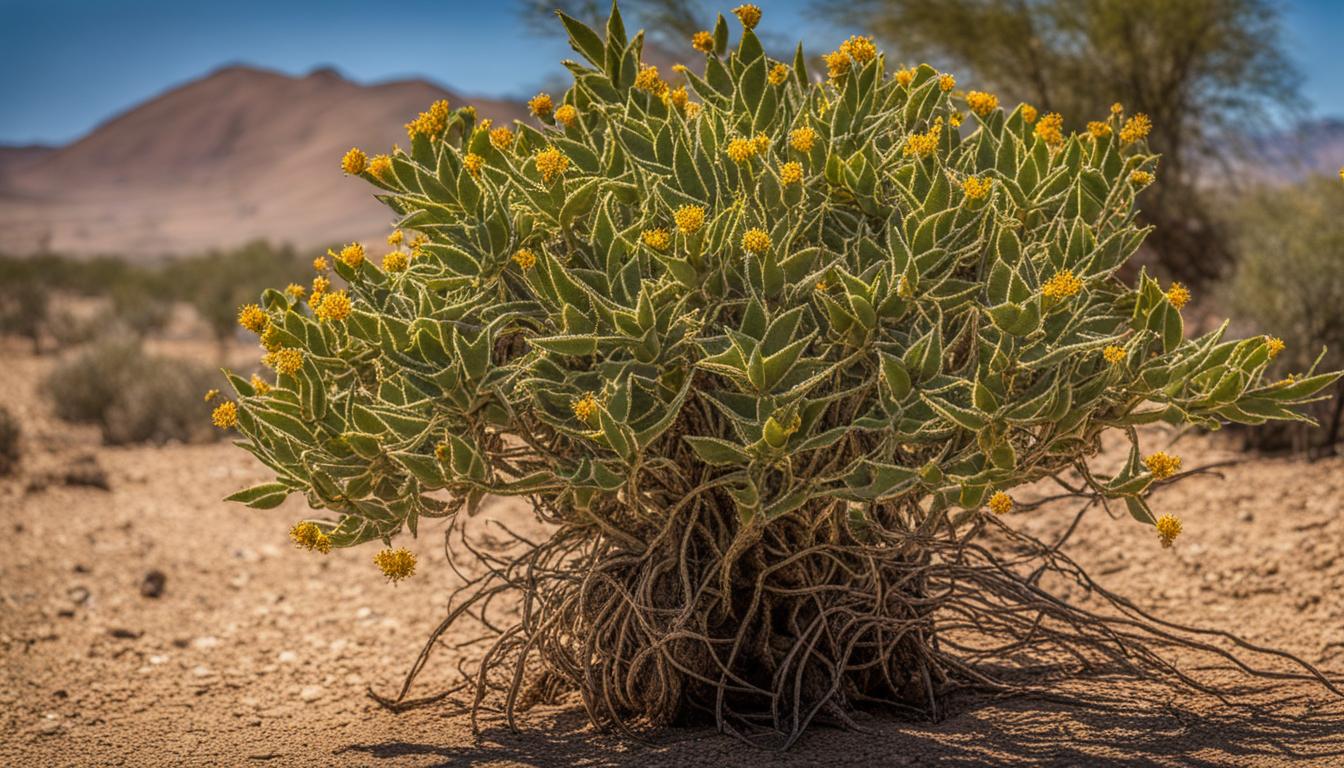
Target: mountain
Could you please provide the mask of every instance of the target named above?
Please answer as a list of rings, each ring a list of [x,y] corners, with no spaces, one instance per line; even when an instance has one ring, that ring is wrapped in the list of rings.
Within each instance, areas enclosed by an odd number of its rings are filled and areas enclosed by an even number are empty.
[[[373,154],[407,142],[403,125],[439,98],[461,106],[464,99],[422,79],[361,86],[329,68],[299,77],[242,66],[229,66],[169,91],[103,123],[79,141],[60,148],[30,147],[0,149],[0,252],[23,253],[45,250],[77,255],[120,254],[139,261],[232,246],[260,237],[305,247],[384,236],[393,217],[373,196],[370,184],[342,176],[339,159],[353,145]],[[526,117],[524,105],[506,101],[472,100],[482,116],[506,121]]]
[[[1335,175],[1344,165],[1344,120],[1337,118],[1323,118],[1301,122],[1290,130],[1256,139],[1253,144],[1257,177],[1272,183],[1288,183],[1300,181],[1309,176],[1322,174]]]

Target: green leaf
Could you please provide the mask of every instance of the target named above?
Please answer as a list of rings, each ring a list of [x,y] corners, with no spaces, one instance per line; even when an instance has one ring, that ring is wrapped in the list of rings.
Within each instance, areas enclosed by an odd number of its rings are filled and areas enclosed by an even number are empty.
[[[236,492],[223,499],[227,501],[238,502],[257,509],[270,509],[279,506],[293,490],[287,485],[279,482],[270,482],[259,484]]]
[[[750,462],[750,457],[740,446],[718,438],[699,436],[683,436],[686,441],[701,460],[711,465],[722,466],[744,465]]]

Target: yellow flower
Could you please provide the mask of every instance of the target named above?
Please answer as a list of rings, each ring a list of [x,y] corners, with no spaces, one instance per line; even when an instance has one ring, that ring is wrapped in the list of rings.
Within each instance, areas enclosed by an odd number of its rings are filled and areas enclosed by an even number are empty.
[[[526,248],[520,248],[512,255],[512,260],[524,271],[532,269],[537,264],[537,258],[534,252]]]
[[[273,352],[279,349],[281,345],[278,328],[274,325],[269,325],[261,335],[259,340],[262,347],[269,352]],[[320,297],[320,293],[314,295]]]
[[[474,153],[467,153],[463,159],[463,166],[472,177],[479,177],[481,170],[486,162],[483,157]]]
[[[1266,337],[1265,342],[1268,348],[1270,360],[1276,357],[1287,347],[1285,343],[1280,337]]]
[[[839,50],[822,55],[823,60],[828,69],[828,76],[832,79],[838,79],[847,74],[852,64],[852,59],[844,51]]]
[[[692,36],[691,41],[692,47],[696,50],[708,54],[713,52],[714,48],[714,36],[708,31],[698,31]]]
[[[269,393],[272,386],[264,380],[257,374],[253,373],[250,378],[250,383],[257,395],[265,395]]]
[[[449,114],[449,102],[445,100],[438,100],[432,103],[429,110],[420,113],[416,119],[405,125],[409,138],[413,140],[419,135],[432,139],[440,136],[446,128]]]
[[[1113,345],[1108,345],[1103,350],[1103,357],[1108,364],[1116,365],[1124,361],[1127,356],[1125,349],[1119,346]]]
[[[725,152],[731,160],[738,163],[746,162],[756,154],[756,144],[752,140],[739,137],[731,139]]]
[[[666,229],[660,228],[644,230],[641,235],[641,239],[644,244],[649,247],[661,251],[666,249],[670,244],[670,236]]]
[[[208,402],[214,399],[219,396],[220,392],[217,388],[212,388],[207,391],[204,395],[204,401]]]
[[[870,37],[854,35],[850,37],[840,45],[839,51],[850,57],[855,61],[862,64],[872,61],[877,57],[878,51]]]
[[[745,231],[741,240],[741,247],[748,252],[755,255],[759,255],[769,250],[773,244],[770,235],[764,230],[757,228],[752,228]]]
[[[416,563],[416,556],[405,548],[399,548],[394,550],[389,548],[378,552],[373,559],[375,564],[390,581],[395,583],[414,574]]]
[[[963,191],[967,199],[974,200],[978,200],[986,197],[993,185],[993,180],[988,178],[969,177],[962,182]]]
[[[958,112],[954,112],[949,116],[948,121],[949,125],[955,128],[960,126],[963,121],[963,116]]]
[[[272,367],[280,374],[293,376],[303,367],[303,354],[301,350],[294,348],[282,348],[271,354]],[[327,304],[324,299],[323,305]]]
[[[576,419],[586,423],[598,414],[598,404],[594,393],[588,392],[571,403],[571,409]]]
[[[502,126],[489,131],[489,139],[492,146],[497,150],[504,151],[508,149],[513,145],[514,137],[512,130],[506,126]]]
[[[451,449],[446,443],[442,442],[436,444],[434,451],[438,461],[442,463],[446,463],[451,460]]]
[[[762,133],[757,133],[751,140],[754,152],[757,154],[763,154],[768,151],[771,143],[769,137]]]
[[[1128,119],[1124,124],[1120,133],[1121,140],[1126,143],[1132,143],[1146,138],[1149,134],[1152,127],[1150,119],[1146,114],[1138,113]]]
[[[269,318],[265,311],[255,304],[248,304],[240,307],[237,317],[238,324],[248,330],[259,334],[265,329],[269,322]]]
[[[388,235],[386,242],[390,246],[396,247],[404,241],[404,234],[402,230],[398,229]]]
[[[322,294],[330,289],[330,280],[322,276],[314,277],[312,284],[312,295],[310,299]]]
[[[690,235],[700,230],[704,223],[705,217],[705,207],[698,205],[687,204],[681,206],[674,211],[673,217],[678,230],[684,234]]]
[[[1036,125],[1034,131],[1036,135],[1051,146],[1056,146],[1064,142],[1064,137],[1062,132],[1063,118],[1059,113],[1048,113]]]
[[[292,527],[289,533],[290,538],[297,547],[311,551],[317,551],[323,554],[329,553],[331,549],[330,538],[315,524],[311,522],[301,522]]]
[[[1110,135],[1112,131],[1111,125],[1103,121],[1090,121],[1087,125],[1087,130],[1092,137],[1097,139],[1104,138]]]
[[[296,283],[289,283],[285,289],[285,293],[295,300],[300,299],[305,295],[306,290],[303,286]]]
[[[365,251],[363,245],[359,243],[352,243],[344,247],[339,253],[338,258],[345,264],[352,269],[358,269],[362,264],[365,257]]]
[[[779,167],[779,174],[780,182],[785,185],[799,183],[803,177],[803,169],[801,163],[794,161],[784,163]]]
[[[768,81],[773,85],[779,85],[785,82],[788,78],[790,70],[788,66],[782,63],[777,63],[769,70],[768,77]]]
[[[1188,288],[1179,282],[1173,282],[1165,294],[1169,302],[1178,310],[1182,309],[1189,301],[1192,295]]]
[[[382,263],[382,268],[384,272],[399,272],[408,268],[409,264],[409,257],[403,252],[398,250],[387,253],[383,258]]]
[[[538,152],[536,156],[536,168],[541,175],[544,183],[549,183],[564,173],[568,167],[571,160],[556,147],[552,146]]]
[[[987,92],[975,91],[971,91],[966,96],[966,101],[968,105],[975,114],[981,117],[985,117],[998,108],[998,100],[996,96]]]
[[[694,102],[689,102],[685,108],[685,115],[687,119],[694,119],[700,112],[702,108],[701,104]]]
[[[573,105],[565,104],[556,109],[555,118],[566,127],[570,127],[578,118],[578,111]]]
[[[944,92],[950,91],[954,88],[956,83],[955,78],[952,74],[945,73],[940,75],[938,79],[940,90]]]
[[[1159,480],[1168,479],[1178,472],[1182,462],[1180,457],[1169,454],[1163,451],[1159,451],[1143,459],[1143,464],[1154,477]]]
[[[1163,548],[1169,548],[1182,531],[1182,524],[1179,519],[1172,515],[1168,514],[1163,514],[1156,522],[1156,527]]]
[[[814,289],[817,292],[824,292],[828,290],[829,284],[825,279],[821,279],[815,284]]]
[[[391,160],[387,155],[380,154],[373,157],[369,164],[368,171],[376,178],[389,184],[393,180]]]
[[[1135,170],[1130,174],[1129,181],[1136,186],[1146,186],[1150,184],[1155,180],[1155,176],[1150,172],[1142,170]]]
[[[1021,104],[1021,114],[1023,119],[1026,124],[1031,124],[1036,121],[1038,113],[1034,106],[1027,104]]]
[[[314,310],[314,314],[319,320],[328,321],[339,321],[348,318],[352,310],[352,302],[344,291],[324,294]]]
[[[213,426],[223,429],[235,427],[238,421],[237,417],[238,413],[237,405],[231,401],[224,401],[213,410],[211,418]]]
[[[927,157],[935,153],[939,145],[942,132],[942,120],[938,117],[926,132],[921,134],[914,134],[908,137],[903,148],[903,156]]]
[[[1342,166],[1339,171],[1339,175],[1342,181],[1343,179],[1344,181],[1344,166]]]
[[[1118,116],[1123,113],[1124,109],[1123,103],[1118,102],[1114,102],[1110,107],[1110,112],[1112,116]]]
[[[668,86],[661,78],[657,67],[652,65],[643,65],[635,77],[634,88],[657,95],[661,95],[667,90]]]
[[[996,491],[989,500],[987,505],[990,511],[998,515],[1004,515],[1011,511],[1014,505],[1013,500],[1010,495],[1002,491]]]
[[[343,157],[341,163],[341,167],[344,173],[351,175],[356,175],[361,173],[365,169],[367,162],[367,157],[363,151],[358,148],[351,148]]]
[[[675,89],[671,89],[664,94],[664,100],[673,106],[679,109],[684,109],[687,104],[689,99],[689,95],[685,86],[682,86]]]
[[[554,108],[553,100],[548,93],[541,92],[528,101],[528,107],[531,114],[539,118],[546,118],[552,115]]]
[[[1071,269],[1065,269],[1056,272],[1042,287],[1041,292],[1043,296],[1053,299],[1063,299],[1071,297],[1080,292],[1083,287],[1083,282],[1075,276]]]
[[[916,73],[915,68],[904,68],[895,72],[895,79],[900,86],[908,86],[912,83]]]
[[[762,13],[761,9],[757,6],[753,4],[745,4],[735,7],[732,11],[737,17],[746,29],[754,29],[761,19]]]
[[[790,131],[789,142],[791,147],[800,152],[807,153],[811,151],[818,134],[814,129],[805,126]]]

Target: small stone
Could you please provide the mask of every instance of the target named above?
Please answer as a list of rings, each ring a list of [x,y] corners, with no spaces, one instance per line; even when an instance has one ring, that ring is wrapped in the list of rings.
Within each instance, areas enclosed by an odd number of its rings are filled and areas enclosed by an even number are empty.
[[[192,647],[198,650],[208,650],[217,647],[220,643],[219,639],[213,636],[202,636],[194,639],[191,643]]]
[[[166,583],[166,574],[156,568],[147,572],[143,578],[140,587],[140,592],[144,597],[157,598],[161,596],[164,590]]]
[[[277,658],[278,662],[287,664],[288,663],[293,663],[297,661],[298,657],[297,653],[291,650],[286,650],[279,653]]]
[[[167,663],[170,658],[166,655],[151,655],[148,660],[151,665],[161,665]]]
[[[38,725],[38,730],[41,735],[48,736],[56,735],[60,733],[64,730],[64,725],[59,719],[48,719],[43,721]]]
[[[119,639],[139,639],[143,634],[143,630],[132,629],[121,627],[109,628],[108,633],[111,637]]]
[[[311,703],[322,697],[324,693],[324,689],[318,685],[310,685],[304,687],[300,693],[300,697],[304,702]]]
[[[203,665],[198,665],[192,669],[192,675],[197,678],[203,678],[212,676],[215,673],[210,669]]]

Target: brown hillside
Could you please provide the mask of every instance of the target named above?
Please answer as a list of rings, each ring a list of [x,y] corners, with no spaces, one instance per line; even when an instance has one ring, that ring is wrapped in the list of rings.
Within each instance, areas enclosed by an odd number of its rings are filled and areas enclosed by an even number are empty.
[[[456,106],[463,99],[426,81],[409,80],[364,87],[326,68],[300,78],[236,65],[223,69],[154,98],[105,123],[74,144],[0,164],[0,252],[25,253],[46,249],[79,255],[114,253],[145,259],[234,245],[260,237],[304,247],[381,236],[391,221],[388,211],[373,199],[369,185],[342,178],[338,159],[352,145],[374,152],[407,141],[402,125],[436,99],[447,98]],[[511,102],[475,100],[483,115],[505,120],[524,117],[525,108]]]

